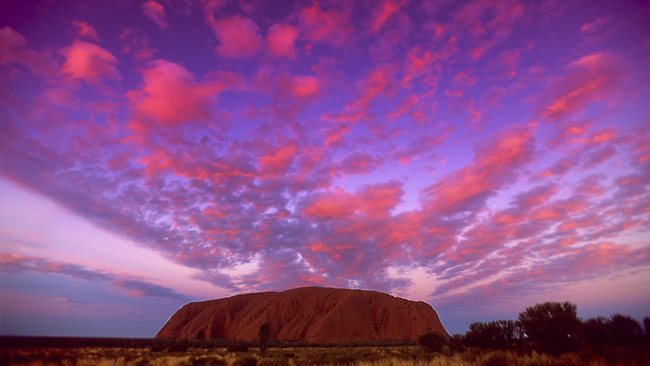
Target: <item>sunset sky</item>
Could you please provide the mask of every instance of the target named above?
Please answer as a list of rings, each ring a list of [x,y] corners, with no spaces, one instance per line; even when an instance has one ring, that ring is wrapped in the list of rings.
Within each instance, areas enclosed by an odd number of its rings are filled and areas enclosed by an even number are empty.
[[[432,304],[450,333],[464,332],[471,322],[514,318],[527,306],[546,301],[575,302],[582,317],[623,313],[639,319],[650,314],[650,5],[643,1],[399,1],[230,1],[132,0],[96,1],[1,1],[0,10],[0,334],[152,337],[177,308],[189,301],[312,285],[376,290]]]

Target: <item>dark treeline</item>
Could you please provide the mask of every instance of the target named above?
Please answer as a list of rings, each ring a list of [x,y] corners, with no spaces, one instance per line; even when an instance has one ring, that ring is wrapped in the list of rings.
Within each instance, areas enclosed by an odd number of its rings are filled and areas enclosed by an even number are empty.
[[[431,351],[440,350],[446,346],[452,350],[461,350],[468,347],[487,349],[506,349],[524,351],[537,351],[556,355],[567,352],[591,352],[604,355],[609,354],[638,353],[650,348],[650,318],[645,317],[643,326],[629,316],[614,314],[607,318],[599,317],[583,320],[577,317],[577,306],[568,302],[561,303],[549,302],[529,307],[520,313],[517,320],[504,320],[472,323],[465,334],[455,335],[448,339],[441,339],[429,334],[420,338],[420,344]]]

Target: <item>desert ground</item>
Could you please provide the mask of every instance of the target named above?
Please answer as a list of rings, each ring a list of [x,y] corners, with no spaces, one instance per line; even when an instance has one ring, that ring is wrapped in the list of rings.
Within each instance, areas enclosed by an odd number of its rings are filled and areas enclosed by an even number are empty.
[[[297,347],[283,346],[269,348],[263,355],[257,347],[240,344],[234,344],[224,347],[208,347],[204,344],[189,344],[177,341],[143,340],[120,340],[124,346],[114,347],[108,342],[107,346],[73,346],[64,342],[57,348],[42,342],[36,346],[26,344],[16,345],[15,339],[9,341],[10,347],[2,346],[0,350],[0,365],[110,365],[114,366],[131,365],[175,365],[261,366],[312,365],[389,366],[436,366],[440,365],[479,366],[519,365],[523,366],[620,365],[650,365],[650,359],[645,352],[619,352],[615,350],[605,354],[594,354],[590,352],[572,352],[554,356],[533,351],[509,350],[483,350],[475,348],[468,348],[461,350],[453,350],[447,347],[438,352],[429,352],[416,345],[375,346]]]

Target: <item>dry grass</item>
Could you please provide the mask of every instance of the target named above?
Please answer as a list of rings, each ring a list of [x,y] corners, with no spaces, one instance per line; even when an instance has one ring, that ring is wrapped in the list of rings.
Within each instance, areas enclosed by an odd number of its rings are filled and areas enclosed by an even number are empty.
[[[536,353],[519,355],[511,351],[482,351],[470,349],[459,353],[448,352],[428,354],[416,346],[386,346],[382,347],[275,348],[268,350],[263,357],[255,347],[246,352],[230,352],[225,348],[191,348],[184,352],[153,352],[147,348],[100,348],[94,347],[59,349],[54,348],[0,349],[0,364],[13,365],[109,365],[113,366],[132,365],[143,366],[147,365],[184,366],[204,365],[225,366],[302,366],[317,365],[321,366],[338,365],[363,366],[482,366],[570,366],[574,365],[603,366],[610,364],[601,358],[570,353],[557,357]],[[642,360],[629,360],[619,365],[644,365]]]

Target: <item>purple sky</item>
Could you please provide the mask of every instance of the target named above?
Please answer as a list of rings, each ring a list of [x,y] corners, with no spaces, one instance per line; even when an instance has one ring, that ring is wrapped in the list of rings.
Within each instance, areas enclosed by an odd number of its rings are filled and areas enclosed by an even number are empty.
[[[583,317],[621,312],[639,318],[650,314],[650,8],[642,1],[337,1],[69,1],[1,1],[0,11],[0,334],[153,336],[175,309],[188,301],[311,285],[379,290],[432,304],[451,333],[463,332],[470,322],[515,317],[524,307],[545,301],[572,301]]]

